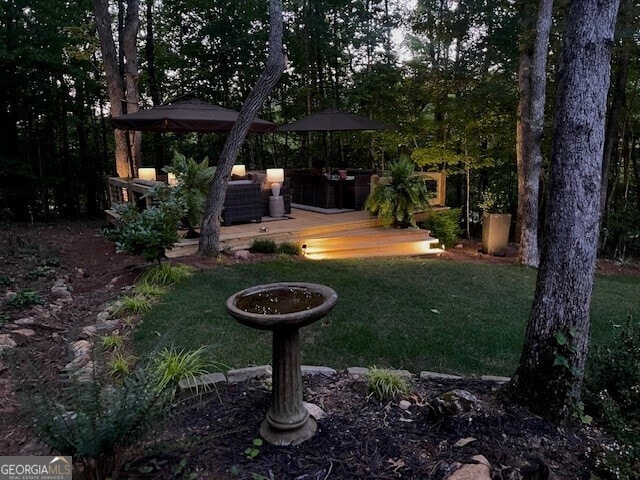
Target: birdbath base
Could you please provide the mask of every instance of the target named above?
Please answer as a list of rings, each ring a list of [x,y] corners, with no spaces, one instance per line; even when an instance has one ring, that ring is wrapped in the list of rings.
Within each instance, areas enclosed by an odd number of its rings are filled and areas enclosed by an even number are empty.
[[[253,328],[273,331],[272,352],[272,369],[273,373],[272,392],[272,405],[260,427],[260,434],[269,443],[280,446],[297,445],[313,437],[317,430],[317,423],[310,416],[303,403],[303,396],[299,334],[299,329],[324,317],[333,307],[337,300],[336,292],[326,286],[308,283],[280,283],[255,286],[237,293],[227,299],[227,310],[238,322]]]
[[[317,431],[317,422],[310,416],[307,421],[300,427],[294,430],[277,430],[273,428],[267,420],[263,421],[260,427],[260,434],[268,443],[278,446],[293,446],[298,445],[313,437]]]

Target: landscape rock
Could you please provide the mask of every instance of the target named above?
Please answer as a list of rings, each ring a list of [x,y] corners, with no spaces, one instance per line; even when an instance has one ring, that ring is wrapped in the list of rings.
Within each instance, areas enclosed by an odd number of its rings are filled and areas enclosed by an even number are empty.
[[[90,356],[86,354],[77,356],[70,362],[65,365],[65,370],[72,374],[75,373],[79,374],[80,370],[84,368],[87,364],[91,363]]]
[[[347,368],[347,373],[352,376],[365,376],[369,373],[369,369],[364,367],[351,367]]]
[[[420,373],[420,378],[423,379],[447,379],[445,380],[452,379],[461,379],[462,377],[456,375],[446,374],[434,372],[426,371],[424,371]]]
[[[83,327],[79,335],[80,339],[87,339],[97,334],[97,327],[93,325]]]
[[[321,408],[318,405],[306,402],[303,402],[303,405],[309,413],[311,417],[312,417],[316,420],[321,420],[321,419],[326,417],[327,413]]]
[[[96,322],[99,323],[108,321],[111,317],[111,312],[109,311],[101,311],[103,312],[99,312],[96,317]]]
[[[239,383],[247,380],[254,379],[260,379],[272,376],[272,370],[270,365],[263,365],[261,366],[249,367],[245,368],[228,370],[227,375],[227,380],[230,384]]]
[[[117,329],[119,325],[119,321],[116,319],[112,320],[106,320],[101,322],[97,322],[96,324],[96,328],[98,332],[102,332],[104,333],[113,331]]]
[[[239,251],[235,251],[234,256],[236,259],[241,260],[249,260],[253,258],[255,256],[248,250],[237,250]]]
[[[92,345],[88,340],[79,340],[71,343],[71,348],[73,352],[75,357],[76,357],[88,354],[91,351]]]
[[[226,378],[225,375],[219,372],[215,372],[213,373],[208,373],[195,378],[196,379],[183,379],[179,381],[179,388],[183,390],[193,389],[196,390],[205,390],[212,386],[216,386],[214,384],[226,382]]]
[[[25,328],[21,328],[23,329],[18,329],[13,331],[12,334],[16,334],[21,335],[25,337],[31,337],[35,335],[35,331],[31,329]]]
[[[406,400],[401,400],[398,405],[400,409],[405,410],[406,410],[411,407],[412,403]]]
[[[0,351],[13,348],[17,346],[16,342],[13,339],[10,334],[0,334]]]
[[[497,376],[489,375],[482,375],[480,378],[485,381],[489,381],[499,383],[506,383],[510,381],[510,377]]]
[[[65,279],[61,278],[55,280],[53,286],[52,285],[52,290],[57,288],[61,288],[61,287],[66,289],[67,288],[66,281]]]
[[[481,402],[475,395],[465,390],[456,389],[444,393],[431,402],[430,405],[434,411],[438,412],[441,415],[458,415],[472,412],[479,409]]]
[[[302,365],[301,368],[302,375],[317,375],[332,376],[337,374],[336,370],[329,367],[323,366],[314,366]]]
[[[71,293],[69,291],[66,287],[55,287],[51,289],[51,295],[53,299],[58,300],[62,300],[71,299],[72,297]]]
[[[462,464],[462,466],[446,479],[448,480],[491,480],[490,465],[487,459],[482,455],[477,455],[471,458],[475,463]]]
[[[16,325],[21,326],[25,326],[34,325],[36,322],[34,318],[32,317],[25,317],[12,322]]]
[[[412,377],[412,373],[407,370],[398,370],[390,369],[389,371],[394,374],[402,378],[411,379]]]

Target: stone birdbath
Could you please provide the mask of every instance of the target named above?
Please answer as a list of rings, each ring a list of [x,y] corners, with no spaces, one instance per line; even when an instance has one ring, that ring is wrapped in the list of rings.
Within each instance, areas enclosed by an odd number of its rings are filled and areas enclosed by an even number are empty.
[[[228,313],[242,324],[253,328],[273,331],[272,370],[273,381],[272,394],[272,405],[260,427],[260,434],[267,441],[275,445],[297,445],[312,437],[317,431],[316,421],[311,417],[303,404],[302,379],[300,364],[299,329],[321,319],[333,308],[337,301],[337,293],[332,289],[322,285],[310,283],[275,283],[255,286],[241,291],[228,298],[226,305]]]

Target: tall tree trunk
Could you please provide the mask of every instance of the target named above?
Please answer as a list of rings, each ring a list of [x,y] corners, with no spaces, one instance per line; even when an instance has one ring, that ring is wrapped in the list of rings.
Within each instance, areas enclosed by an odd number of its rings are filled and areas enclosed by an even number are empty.
[[[553,0],[540,0],[533,44],[532,55],[526,47],[521,56],[519,79],[520,100],[518,110],[517,137],[517,148],[518,186],[519,190],[518,203],[519,249],[519,262],[526,266],[537,267],[539,263],[538,232],[540,175],[543,158],[542,153],[542,134],[543,136],[546,84],[546,71],[549,37],[552,20]]]
[[[105,72],[110,108],[110,113],[113,118],[126,113],[126,102],[133,102],[133,94],[126,95],[122,78],[120,72],[118,55],[115,42],[112,34],[111,17],[109,11],[108,0],[92,0],[93,4],[97,30],[101,47],[103,65]],[[135,45],[135,40],[139,15],[137,4],[139,0],[128,0],[127,18],[123,36],[129,44],[132,40],[134,45],[125,46],[125,55],[130,55],[127,59],[127,87],[130,82],[137,83],[137,61]],[[119,177],[129,177],[135,174],[132,163],[133,158],[139,158],[139,152],[129,151],[129,140],[125,131],[114,130],[116,170]],[[139,142],[133,142],[132,146],[138,146]],[[135,103],[137,108],[137,86]],[[131,69],[129,63],[133,64]],[[132,70],[135,65],[135,72]]]
[[[232,168],[236,158],[241,149],[252,122],[258,111],[277,83],[285,68],[282,40],[283,30],[282,0],[269,0],[270,20],[269,53],[266,65],[256,84],[244,103],[236,121],[223,148],[212,184],[209,193],[205,209],[205,213],[200,236],[198,254],[209,256],[217,255],[220,233],[220,217]]]
[[[140,9],[139,0],[127,0],[127,8],[122,41],[123,49],[126,60],[124,72],[126,107],[126,113],[136,113],[139,109],[139,103],[138,80],[137,37],[140,25],[140,18],[139,13]],[[135,172],[140,167],[141,147],[141,132],[135,131],[128,131],[128,143],[130,150],[130,160]]]
[[[526,331],[524,347],[517,370],[504,391],[508,396],[546,418],[561,422],[569,419],[579,401],[588,346],[589,314],[598,239],[599,201],[606,103],[609,84],[611,51],[618,1],[583,0],[571,2],[567,23],[558,80],[546,228],[534,299]]]
[[[621,133],[627,106],[626,88],[630,59],[630,52],[633,44],[631,37],[625,36],[622,41],[621,49],[614,64],[610,104],[607,114],[605,134],[605,139],[602,163],[602,179],[600,195],[600,227],[604,224],[607,207],[609,176],[610,166],[614,152],[621,139]],[[621,0],[621,10],[620,19],[626,18],[622,11],[631,7],[631,0]],[[603,237],[600,247],[605,248],[605,242]],[[620,27],[632,28],[630,25],[621,25]]]

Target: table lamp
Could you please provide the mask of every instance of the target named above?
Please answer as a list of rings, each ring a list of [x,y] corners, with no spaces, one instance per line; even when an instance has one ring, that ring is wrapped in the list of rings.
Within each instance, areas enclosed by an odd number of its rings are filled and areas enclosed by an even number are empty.
[[[267,174],[266,181],[271,183],[271,189],[273,197],[279,197],[280,195],[281,186],[284,181],[284,169],[280,168],[275,168],[273,169],[267,169]]]
[[[235,176],[242,177],[246,176],[246,169],[245,165],[234,165],[232,168],[232,173],[231,171],[232,176]]]
[[[151,167],[142,167],[138,169],[138,175],[139,179],[144,180],[148,180],[155,181],[156,179],[156,169]]]

